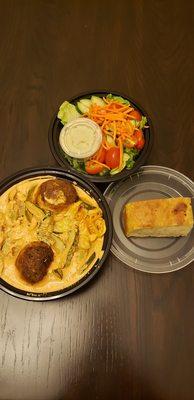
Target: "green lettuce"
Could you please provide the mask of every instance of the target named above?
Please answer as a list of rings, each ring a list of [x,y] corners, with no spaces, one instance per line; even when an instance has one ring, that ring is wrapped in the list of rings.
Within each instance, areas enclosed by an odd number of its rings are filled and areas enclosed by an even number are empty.
[[[85,171],[85,165],[84,161],[79,161],[76,159],[72,157],[71,157],[65,153],[61,148],[60,150],[61,154],[64,156],[71,166],[79,171]]]
[[[72,166],[79,171],[85,171],[85,163],[83,161],[79,161],[73,158],[72,159]]]
[[[139,121],[138,129],[139,127],[139,129],[143,129],[147,123],[147,118],[144,116],[143,115],[141,121]]]
[[[139,152],[136,148],[132,148],[132,149],[125,148],[125,152],[128,156],[128,159],[126,161],[126,168],[129,169],[133,168],[134,165],[137,157],[139,153]]]
[[[115,96],[111,94],[109,94],[105,97],[109,100],[114,100],[123,104],[129,105],[130,103],[129,101],[125,99],[120,96]]]
[[[147,122],[147,118],[144,116],[143,115],[141,121],[133,120],[131,120],[131,123],[138,129],[142,129],[146,126]]]
[[[60,106],[59,111],[57,117],[60,119],[63,125],[66,123],[71,121],[81,116],[81,115],[77,110],[75,106],[67,101],[66,101]]]

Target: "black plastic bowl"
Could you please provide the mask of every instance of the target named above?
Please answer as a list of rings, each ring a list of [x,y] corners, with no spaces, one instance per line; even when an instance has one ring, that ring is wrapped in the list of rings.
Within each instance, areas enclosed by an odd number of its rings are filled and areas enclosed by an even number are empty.
[[[81,94],[68,100],[70,102],[74,104],[81,99],[85,98],[89,98],[94,95],[101,97],[105,96],[110,93],[117,96],[121,96],[129,101],[133,107],[140,111],[142,115],[146,116],[148,123],[149,127],[144,129],[145,144],[136,161],[133,168],[130,170],[126,168],[119,173],[112,175],[104,176],[90,175],[85,172],[78,171],[70,165],[68,161],[65,157],[64,153],[59,144],[59,138],[60,132],[63,127],[62,123],[57,117],[58,110],[54,116],[51,122],[49,129],[49,136],[48,134],[50,148],[53,155],[57,162],[64,168],[70,172],[76,172],[79,176],[83,176],[93,182],[105,182],[109,183],[115,181],[123,179],[137,171],[141,166],[145,164],[150,152],[152,144],[153,137],[152,132],[153,131],[151,121],[149,117],[142,107],[141,107],[135,102],[127,96],[123,94],[116,92],[99,91],[95,91]]]
[[[60,298],[70,294],[76,291],[89,282],[101,268],[109,252],[112,240],[113,229],[112,224],[112,219],[110,211],[106,201],[102,194],[92,183],[88,183],[81,178],[76,174],[66,172],[60,168],[45,167],[47,168],[34,168],[22,170],[7,178],[0,183],[0,195],[4,193],[8,189],[15,184],[23,180],[34,177],[50,175],[62,179],[66,179],[71,182],[75,182],[95,199],[102,210],[106,225],[106,234],[105,232],[103,247],[104,253],[101,259],[97,261],[88,273],[84,277],[74,284],[61,290],[52,292],[44,293],[26,292],[8,284],[7,282],[0,278],[0,288],[6,292],[14,296],[22,299],[40,301],[52,300]]]

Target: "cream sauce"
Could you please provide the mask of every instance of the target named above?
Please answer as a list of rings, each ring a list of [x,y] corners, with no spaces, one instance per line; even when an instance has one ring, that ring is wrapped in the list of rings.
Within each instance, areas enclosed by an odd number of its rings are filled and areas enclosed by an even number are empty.
[[[61,146],[65,153],[74,158],[81,159],[85,159],[90,157],[97,152],[102,142],[102,133],[100,127],[93,121],[89,119],[85,118],[80,118],[70,122],[64,126],[60,133],[59,142]]]
[[[53,240],[54,234],[50,244],[54,252],[54,259],[49,268],[47,275],[39,282],[32,285],[24,280],[15,266],[15,260],[21,249],[27,244],[35,240],[41,240],[37,236],[37,221],[32,220],[30,223],[26,218],[19,217],[15,219],[14,215],[11,214],[9,209],[10,201],[14,202],[14,197],[19,191],[19,196],[26,198],[30,189],[34,184],[39,185],[45,181],[52,178],[51,175],[46,177],[32,178],[18,183],[1,195],[0,200],[0,213],[5,215],[6,221],[6,237],[4,237],[4,244],[1,251],[0,258],[3,259],[4,267],[1,273],[1,278],[13,286],[20,289],[28,292],[45,293],[59,290],[68,287],[77,282],[85,276],[96,262],[96,260],[101,258],[103,254],[102,245],[103,247],[104,236],[98,237],[95,240],[91,239],[89,249],[78,248],[75,252],[69,266],[63,268],[63,280],[59,279],[52,271],[57,268],[64,267],[68,252],[72,245],[75,236],[73,220],[76,216],[76,203],[69,207],[66,214],[67,219],[72,216],[71,226],[67,226],[67,230],[61,235],[61,239],[65,238],[65,245],[63,251],[59,250],[58,243]],[[97,202],[86,192],[75,184],[74,186],[79,197],[79,203],[84,202],[93,207],[99,212],[99,208]],[[85,263],[95,251],[95,257],[89,266]],[[59,213],[53,216],[56,223],[61,218]],[[78,217],[78,224],[81,223]],[[85,219],[85,214],[82,215]],[[62,220],[64,216],[63,211]],[[58,236],[60,242],[60,235]],[[7,253],[6,251],[7,244]]]

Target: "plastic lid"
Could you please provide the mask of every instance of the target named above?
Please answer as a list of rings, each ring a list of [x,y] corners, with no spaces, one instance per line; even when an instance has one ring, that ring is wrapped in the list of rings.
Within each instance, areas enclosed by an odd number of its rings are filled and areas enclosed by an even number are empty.
[[[192,204],[194,207],[194,183],[188,178],[177,171],[164,167],[154,166],[146,166],[141,168],[138,173],[134,174],[116,185],[114,184],[109,185],[104,194],[109,205],[113,219],[113,240],[111,250],[116,257],[129,266],[142,271],[152,273],[162,273],[174,271],[184,267],[194,260],[194,229],[185,237],[173,238],[133,237],[127,238],[124,233],[122,215],[122,211],[125,204],[133,201],[174,197],[182,196],[192,198]]]
[[[74,158],[79,159],[86,159],[90,157],[97,152],[101,145],[102,141],[102,133],[100,128],[98,124],[91,120],[86,118],[78,118],[66,124],[60,132],[59,141],[61,147],[66,154]]]

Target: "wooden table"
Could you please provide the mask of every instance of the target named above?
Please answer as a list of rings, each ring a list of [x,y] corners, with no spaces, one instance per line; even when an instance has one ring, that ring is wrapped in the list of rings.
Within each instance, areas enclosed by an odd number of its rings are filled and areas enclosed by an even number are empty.
[[[20,169],[33,166],[56,165],[49,149],[47,134],[51,117],[63,100],[83,91],[106,88],[126,93],[142,105],[150,115],[154,126],[154,145],[148,163],[171,167],[193,178],[194,174],[193,147],[193,100],[194,76],[192,67],[194,59],[193,44],[193,20],[194,4],[192,0],[180,1],[134,0],[108,1],[0,0],[1,21],[0,28],[0,130],[1,140],[0,179]],[[146,400],[194,400],[194,273],[193,264],[178,272],[161,276],[154,276],[138,272],[126,267],[110,255],[105,264],[102,272],[86,287],[78,293],[60,301],[40,303],[26,302],[0,292],[0,399],[7,400],[108,400]]]

